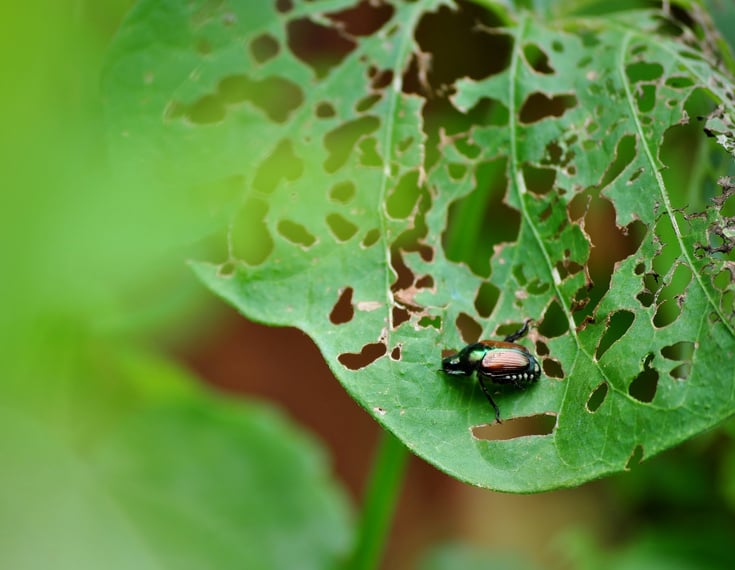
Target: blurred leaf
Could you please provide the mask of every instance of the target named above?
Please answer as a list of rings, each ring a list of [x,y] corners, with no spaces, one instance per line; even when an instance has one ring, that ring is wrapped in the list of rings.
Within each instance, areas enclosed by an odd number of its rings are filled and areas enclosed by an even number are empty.
[[[733,529],[703,521],[696,521],[684,528],[662,525],[655,529],[643,529],[636,533],[636,538],[621,546],[602,549],[586,530],[567,531],[563,538],[558,541],[558,545],[567,555],[564,567],[579,570],[717,570],[731,567],[735,559],[729,546],[729,537]]]
[[[495,568],[507,570],[532,570],[539,567],[525,560],[521,555],[476,548],[460,544],[447,544],[435,548],[427,553],[418,568],[422,570],[447,570],[461,568],[465,570],[489,570]]]
[[[439,0],[372,4],[343,0],[273,3],[140,1],[112,48],[105,88],[113,140],[121,156],[132,156],[147,170],[168,157],[181,157],[167,179],[182,185],[234,181],[242,191],[242,210],[230,220],[227,259],[194,265],[199,277],[213,290],[255,321],[300,327],[314,338],[335,374],[354,398],[416,453],[461,480],[502,491],[530,492],[573,485],[623,469],[717,424],[735,411],[732,362],[735,349],[730,221],[732,187],[715,185],[714,155],[725,173],[733,161],[698,129],[686,130],[693,163],[685,180],[667,175],[663,149],[690,116],[723,107],[703,120],[709,134],[727,149],[732,142],[732,82],[714,49],[719,38],[694,11],[686,18],[649,10],[612,11],[603,17],[538,18],[526,11]],[[493,415],[471,378],[463,386],[437,372],[442,350],[510,333],[527,317],[540,323],[530,336],[542,360],[545,377],[526,393],[497,395],[503,418],[531,416],[540,421],[481,430]],[[555,427],[542,428],[549,413],[556,417]]]
[[[198,389],[193,381],[166,363],[134,353],[112,362],[109,352],[104,360],[106,372],[85,383],[85,401],[70,403],[67,417],[41,420],[6,407],[0,415],[0,453],[8,461],[0,474],[0,567],[17,569],[170,568],[331,568],[347,553],[351,536],[347,505],[326,471],[324,454],[313,441],[262,405],[229,402]],[[108,414],[91,421],[98,405]],[[121,400],[110,400],[111,393],[126,394]]]

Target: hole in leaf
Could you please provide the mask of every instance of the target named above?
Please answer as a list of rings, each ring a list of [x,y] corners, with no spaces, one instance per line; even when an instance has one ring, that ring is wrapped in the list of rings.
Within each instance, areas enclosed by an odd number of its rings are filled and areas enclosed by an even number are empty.
[[[281,220],[278,224],[277,229],[280,234],[289,241],[293,243],[307,248],[313,245],[316,241],[316,237],[312,234],[301,224],[288,220]]]
[[[626,310],[621,310],[616,312],[609,317],[606,330],[597,348],[596,354],[595,358],[599,361],[607,350],[617,341],[624,336],[634,321],[634,314]]]
[[[445,85],[452,85],[458,78],[467,77],[478,80],[500,72],[508,66],[513,42],[511,37],[503,33],[499,26],[503,24],[492,12],[481,6],[465,2],[451,8],[442,5],[436,12],[425,12],[416,28],[415,37],[421,52],[433,55],[426,71],[426,78],[432,91],[438,91]],[[408,92],[419,93],[417,81],[406,74],[406,87],[413,90]],[[493,56],[477,58],[477,54],[493,54]],[[490,33],[481,28],[496,28]]]
[[[334,117],[337,114],[334,108],[329,102],[321,102],[317,104],[315,113],[318,118],[322,119]]]
[[[482,332],[482,327],[471,317],[465,313],[460,313],[456,320],[456,325],[461,337],[465,344],[470,344],[476,342],[479,338]]]
[[[306,18],[291,20],[287,25],[288,45],[294,56],[302,61],[312,68],[317,78],[323,78],[349,54],[356,46],[354,41],[344,36],[336,29],[317,24]]]
[[[206,95],[188,106],[176,103],[170,107],[171,111],[167,113],[167,118],[173,118],[182,115],[186,116],[192,123],[200,125],[217,123],[224,119],[226,112],[225,107],[221,99],[212,95]]]
[[[665,85],[674,89],[684,89],[690,87],[694,84],[693,80],[689,77],[685,76],[671,76],[666,79]]]
[[[424,316],[419,321],[418,325],[423,328],[433,327],[438,330],[441,330],[441,317],[437,316],[436,317]]]
[[[431,289],[434,285],[434,281],[432,276],[427,274],[416,280],[415,285],[416,289]]]
[[[330,321],[335,325],[347,323],[354,317],[354,309],[352,302],[353,289],[350,287],[341,290],[339,297],[332,310],[329,316]]]
[[[355,106],[355,111],[358,113],[362,113],[367,111],[375,105],[382,97],[380,93],[374,93],[366,96],[359,100]]]
[[[276,0],[276,8],[278,12],[282,13],[286,13],[293,9],[293,5],[292,0]]]
[[[394,12],[394,7],[387,3],[376,3],[371,0],[362,0],[360,3],[353,7],[337,12],[335,12],[325,15],[330,19],[336,23],[346,33],[353,36],[367,36],[372,35],[380,29],[384,24],[390,20]]]
[[[636,138],[632,135],[624,135],[618,142],[615,149],[614,159],[607,168],[598,186],[600,188],[605,188],[617,178],[636,157]]]
[[[607,382],[602,382],[592,393],[589,398],[586,405],[587,410],[591,413],[595,413],[603,404],[607,396],[609,389]]]
[[[380,231],[377,229],[370,229],[366,234],[361,244],[363,248],[368,248],[373,245],[379,240],[380,236]]]
[[[325,135],[324,142],[329,154],[328,158],[325,160],[324,167],[329,173],[333,173],[345,164],[359,138],[368,134],[374,131],[379,127],[380,123],[376,117],[371,116],[367,116],[342,124]]]
[[[650,362],[653,356],[649,354],[646,358],[643,371],[631,382],[628,391],[630,396],[643,403],[649,403],[654,399],[657,387],[659,376],[658,372],[650,367]]]
[[[237,267],[235,263],[231,262],[225,262],[219,266],[217,272],[217,276],[225,278],[232,277],[236,272]]]
[[[391,251],[391,265],[397,278],[391,286],[391,291],[398,291],[407,289],[415,282],[415,277],[413,273],[404,262],[402,252],[394,246]]]
[[[356,193],[356,189],[354,183],[350,181],[346,181],[335,184],[330,191],[329,196],[333,201],[345,204],[349,203],[354,197]]]
[[[511,418],[504,420],[502,424],[486,424],[472,427],[472,434],[476,439],[494,441],[508,440],[525,437],[534,436],[546,436],[552,434],[556,426],[557,417],[554,413],[536,414],[536,415]]]
[[[371,85],[373,89],[378,91],[386,88],[392,83],[393,79],[393,71],[389,69],[384,69],[386,70],[376,71],[371,77]]]
[[[681,311],[681,306],[674,299],[669,299],[659,304],[653,320],[654,327],[663,328],[675,322]]]
[[[265,217],[268,211],[268,206],[266,202],[260,199],[251,197],[238,211],[230,229],[229,238],[234,256],[251,266],[255,266],[263,263],[273,249],[274,245],[272,238],[265,222]]]
[[[354,371],[364,368],[371,364],[386,354],[387,348],[383,342],[366,344],[359,353],[343,353],[338,356],[338,361],[347,368]]]
[[[640,62],[636,62],[626,66],[626,73],[630,82],[635,83],[641,81],[653,81],[661,77],[664,71],[662,66],[658,63]]]
[[[691,372],[691,362],[684,362],[671,370],[670,374],[674,379],[679,380],[686,380],[689,376]]]
[[[561,364],[558,360],[550,358],[543,359],[543,370],[545,375],[550,378],[554,378],[563,379],[565,375]]]
[[[520,114],[520,121],[525,124],[531,124],[542,120],[549,117],[561,117],[568,110],[577,106],[577,98],[573,95],[557,95],[550,98],[545,94],[540,92],[535,92],[527,97],[521,107]]]
[[[524,56],[529,65],[537,72],[543,74],[554,74],[554,69],[550,66],[548,57],[545,52],[533,43],[526,43],[523,47]]]
[[[649,291],[644,291],[639,293],[636,297],[643,307],[650,307],[654,300],[654,295]]]
[[[449,177],[456,181],[463,180],[467,172],[467,166],[463,164],[455,163],[451,163],[447,165],[447,170]]]
[[[399,361],[401,358],[401,346],[399,345],[392,350],[390,354],[390,358],[395,361]]]
[[[475,128],[483,126],[502,126],[508,124],[509,112],[507,107],[500,102],[489,97],[481,97],[476,104],[463,115],[466,121]]]
[[[693,342],[686,341],[682,341],[672,345],[666,346],[661,349],[661,353],[663,357],[670,360],[683,361],[690,361],[693,356],[695,346]]]
[[[399,326],[410,319],[410,315],[409,311],[404,308],[400,307],[394,306],[392,310],[392,316],[393,330]]]
[[[356,225],[351,222],[338,213],[330,213],[326,219],[327,223],[334,236],[340,241],[347,241],[356,234],[358,229]]]
[[[289,115],[302,104],[304,97],[303,92],[299,86],[293,82],[281,77],[270,77],[260,80],[251,80],[247,75],[234,75],[223,78],[220,82],[218,88],[218,97],[223,103],[228,105],[249,102],[267,114],[270,119],[280,123],[285,122]]]
[[[652,85],[641,85],[636,92],[636,100],[639,112],[642,113],[648,113],[653,109],[656,103],[656,88]]]
[[[563,335],[568,331],[568,322],[562,310],[557,301],[553,301],[546,311],[538,327],[538,330],[544,337],[551,338]]]
[[[386,209],[389,216],[395,219],[405,219],[410,215],[415,206],[420,194],[420,190],[418,186],[419,174],[417,171],[410,171],[401,178],[387,198],[386,203]]]
[[[638,444],[633,450],[626,463],[624,470],[628,471],[635,465],[640,464],[643,460],[644,450],[642,445]]]
[[[377,151],[377,139],[373,137],[368,137],[361,140],[358,144],[358,148],[360,152],[360,164],[363,166],[371,166],[380,167],[384,165],[382,159]]]
[[[303,174],[304,165],[302,160],[295,155],[291,141],[286,139],[279,142],[274,150],[258,167],[253,182],[253,187],[259,191],[267,194],[273,192],[281,180],[295,181]]]
[[[271,34],[262,34],[252,40],[250,44],[250,50],[253,57],[257,63],[261,64],[276,56],[279,50],[279,45],[277,40]]]
[[[528,164],[524,164],[522,168],[523,175],[526,186],[529,191],[538,196],[542,196],[548,194],[554,186],[557,170],[549,168],[540,168],[532,166]]]
[[[479,315],[484,318],[489,317],[496,305],[499,298],[499,290],[496,286],[486,280],[479,286],[474,305]]]

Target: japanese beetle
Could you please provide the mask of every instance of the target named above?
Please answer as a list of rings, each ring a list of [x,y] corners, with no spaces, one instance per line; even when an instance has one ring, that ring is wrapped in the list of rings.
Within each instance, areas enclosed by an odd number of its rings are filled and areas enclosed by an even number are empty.
[[[469,376],[476,372],[478,381],[484,394],[494,410],[496,421],[501,424],[499,408],[492,397],[486,383],[505,385],[511,384],[518,389],[525,389],[539,378],[541,369],[537,360],[525,347],[514,342],[528,333],[529,318],[519,330],[505,337],[504,341],[483,340],[465,347],[457,353],[442,359],[442,372],[455,376]]]

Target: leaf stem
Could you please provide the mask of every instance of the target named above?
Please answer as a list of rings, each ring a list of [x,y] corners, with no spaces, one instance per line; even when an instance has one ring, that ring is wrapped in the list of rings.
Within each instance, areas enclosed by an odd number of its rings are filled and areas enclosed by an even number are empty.
[[[404,478],[405,468],[409,454],[404,445],[388,431],[384,430],[378,443],[371,474],[367,484],[358,536],[351,563],[346,567],[352,570],[371,570],[377,568],[381,558],[394,513],[398,495]]]

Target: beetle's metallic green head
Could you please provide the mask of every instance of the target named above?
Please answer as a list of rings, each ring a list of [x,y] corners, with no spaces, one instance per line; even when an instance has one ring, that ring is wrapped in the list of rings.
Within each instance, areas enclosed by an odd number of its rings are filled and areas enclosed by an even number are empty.
[[[458,353],[450,355],[442,360],[442,371],[451,375],[471,375],[477,368],[488,349],[483,345],[479,343],[467,346]]]

